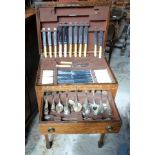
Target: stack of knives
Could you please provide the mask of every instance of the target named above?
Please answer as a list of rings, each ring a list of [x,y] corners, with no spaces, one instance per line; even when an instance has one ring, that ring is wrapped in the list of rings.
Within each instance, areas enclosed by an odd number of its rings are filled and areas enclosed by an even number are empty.
[[[84,24],[79,24],[75,23],[75,24],[70,23],[68,24],[59,24],[59,25],[56,29],[56,26],[52,31],[51,28],[47,28],[47,29],[43,27],[41,33],[42,31],[42,36],[43,50],[44,56],[46,59],[49,55],[50,58],[55,57],[66,57],[85,57],[87,56],[88,36],[88,25]],[[94,55],[96,58],[98,49],[97,50],[98,45],[97,41],[98,35],[98,31],[94,32]],[[101,58],[102,52],[103,35],[103,31],[100,31],[99,34],[100,34],[99,49],[99,56],[97,57]]]
[[[57,75],[58,79],[58,83],[60,84],[64,84],[71,83],[69,84],[74,83],[93,83],[93,80],[92,75],[90,70],[58,70],[58,77]]]

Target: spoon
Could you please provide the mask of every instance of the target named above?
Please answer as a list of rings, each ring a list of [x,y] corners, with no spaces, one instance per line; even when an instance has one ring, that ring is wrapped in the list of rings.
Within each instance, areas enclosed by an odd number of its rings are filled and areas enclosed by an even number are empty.
[[[44,109],[44,115],[48,115],[49,112],[48,107],[48,102],[47,98],[48,97],[44,98],[45,102]]]
[[[104,108],[102,100],[102,91],[101,89],[101,94],[99,107],[99,113],[104,113]]]
[[[107,91],[102,91],[102,102],[103,100],[103,94],[105,98],[106,98],[104,102],[103,103],[104,110],[110,117],[112,114],[112,110],[110,105],[109,104],[108,94]]]
[[[92,112],[93,110],[94,115],[97,115],[98,113],[99,105],[97,103],[96,105],[95,98],[94,90],[92,91],[93,95],[93,104],[91,106]]]
[[[75,112],[80,112],[82,108],[82,105],[79,101],[78,103],[78,99],[77,90],[76,93],[76,100],[74,105],[73,103],[73,108]]]
[[[90,111],[90,107],[88,101],[87,90],[85,94],[86,96],[85,101],[83,105],[83,115],[85,118],[86,120],[88,118],[88,114],[89,116],[91,109]]]
[[[55,111],[56,108],[54,99],[54,95],[53,95],[51,108],[51,111]]]
[[[59,96],[59,101],[57,105],[56,106],[56,112],[61,113],[63,110],[63,105],[61,104],[60,97],[60,93]]]
[[[65,115],[69,115],[70,113],[69,107],[68,104],[68,95],[66,93],[66,102],[64,106],[64,113]]]

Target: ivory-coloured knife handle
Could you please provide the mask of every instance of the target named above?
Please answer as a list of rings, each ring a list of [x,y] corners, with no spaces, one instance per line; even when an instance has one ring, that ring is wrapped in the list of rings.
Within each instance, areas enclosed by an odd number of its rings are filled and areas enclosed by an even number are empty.
[[[65,65],[61,64],[63,65],[56,65],[56,67],[63,67],[61,68],[71,67],[71,65]]]
[[[99,49],[99,58],[103,57],[102,56],[102,46],[100,46]]]
[[[52,57],[52,46],[49,46],[49,55],[51,59]]]
[[[67,55],[67,44],[64,44],[64,56],[66,59]]]
[[[52,46],[49,46],[49,55],[51,59],[52,56]]]
[[[54,55],[56,59],[57,56],[57,46],[54,46]]]
[[[72,44],[69,44],[69,57],[72,57]]]
[[[45,45],[43,49],[44,49],[44,57],[47,58],[47,49]]]
[[[74,44],[74,57],[77,57],[77,44]]]
[[[94,56],[97,57],[97,45],[94,45]]]
[[[82,44],[79,44],[79,57],[81,57],[82,53]]]
[[[74,63],[67,61],[60,61],[60,64],[67,64],[72,65]]]
[[[84,57],[86,57],[87,49],[87,44],[84,44]]]
[[[59,44],[59,57],[62,57],[62,44]]]

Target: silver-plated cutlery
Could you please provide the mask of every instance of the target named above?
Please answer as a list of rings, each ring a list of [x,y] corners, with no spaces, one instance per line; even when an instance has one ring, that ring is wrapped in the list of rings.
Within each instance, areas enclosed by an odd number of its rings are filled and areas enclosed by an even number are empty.
[[[86,91],[80,94],[80,93],[76,91],[71,93],[71,94],[68,92],[62,92],[57,94],[55,93],[49,94],[51,93],[46,93],[44,97],[44,120],[55,120],[55,118],[59,118],[59,119],[56,120],[76,120],[76,116],[83,116],[84,121],[85,120],[90,119],[103,119],[104,114],[108,115],[106,116],[111,116],[112,112],[107,95],[107,92],[103,91],[100,91],[100,93],[96,92],[93,90],[90,92]],[[63,118],[61,119],[60,117],[61,117]],[[75,114],[77,113],[78,115]],[[79,98],[80,96],[80,100]]]

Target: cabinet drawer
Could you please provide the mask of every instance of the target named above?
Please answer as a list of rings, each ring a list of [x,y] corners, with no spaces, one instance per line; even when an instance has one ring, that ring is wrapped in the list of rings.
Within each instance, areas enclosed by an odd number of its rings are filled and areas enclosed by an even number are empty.
[[[64,123],[41,123],[39,124],[40,132],[44,134],[54,133],[57,134],[88,134],[105,133],[115,133],[119,132],[121,126],[121,122],[119,121],[116,121],[112,122],[86,122]]]
[[[91,92],[87,93],[87,101],[89,101],[89,106],[91,107],[92,102],[91,102],[94,98],[95,97],[96,104],[103,104],[105,109],[106,109],[103,113],[103,117],[96,117],[100,115],[96,115],[92,112],[90,116],[89,114],[86,118],[83,114],[83,110],[82,108],[80,112],[76,112],[76,116],[74,111],[70,111],[72,112],[67,116],[63,114],[63,112],[58,114],[56,113],[52,113],[50,110],[52,106],[53,103],[58,104],[60,100],[59,98],[61,98],[61,103],[63,104],[66,100],[65,96],[66,92],[62,92],[61,97],[57,94],[49,92],[50,95],[48,96],[46,91],[44,98],[42,101],[41,107],[40,124],[39,123],[40,132],[44,134],[50,133],[63,134],[77,134],[84,133],[82,134],[97,133],[115,133],[119,132],[121,125],[121,119],[118,111],[114,101],[112,97],[112,94],[108,91],[101,92],[102,93],[104,93],[104,96],[100,94],[101,91],[97,91],[95,95],[92,96]],[[85,98],[85,93],[80,91],[81,92],[68,92],[68,97],[73,100],[75,93],[77,97],[78,95],[78,100],[82,105],[83,108],[86,101]],[[45,96],[48,101],[49,108],[48,106],[49,111],[48,115],[52,115],[52,120],[46,120],[45,117]],[[75,116],[77,120],[73,120],[70,118],[75,118]],[[66,118],[69,120],[64,120],[64,118]],[[53,101],[53,97],[55,101],[54,103]],[[102,99],[102,102],[100,102],[100,99]],[[55,118],[59,118],[59,120],[57,119],[53,119]],[[74,113],[73,115],[71,114]]]

